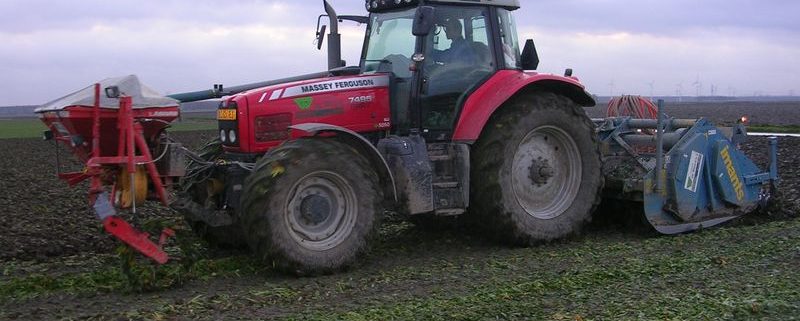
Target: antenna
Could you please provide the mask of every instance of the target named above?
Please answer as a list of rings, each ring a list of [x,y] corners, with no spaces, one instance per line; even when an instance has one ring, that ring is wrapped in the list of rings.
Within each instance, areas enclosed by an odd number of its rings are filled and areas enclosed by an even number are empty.
[[[699,97],[701,96],[702,84],[702,83],[700,80],[699,73],[696,80],[692,85],[693,86],[694,86],[696,90],[696,96]]]

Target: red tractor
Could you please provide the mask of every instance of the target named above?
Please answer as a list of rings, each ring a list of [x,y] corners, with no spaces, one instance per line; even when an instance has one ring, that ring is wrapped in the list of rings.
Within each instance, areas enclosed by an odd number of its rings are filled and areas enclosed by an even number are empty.
[[[469,215],[495,237],[519,244],[558,239],[580,230],[600,200],[604,179],[595,126],[582,109],[596,103],[569,69],[564,76],[534,72],[539,61],[533,41],[528,40],[521,51],[512,13],[519,8],[519,0],[366,0],[369,16],[338,16],[326,0],[324,4],[331,27],[328,35],[329,71],[256,84],[169,96],[183,102],[223,97],[218,110],[219,138],[197,155],[190,153],[186,172],[170,170],[181,178],[179,198],[171,203],[203,238],[220,245],[247,244],[258,257],[273,261],[293,272],[320,273],[335,271],[353,262],[367,248],[385,212],[393,211],[422,220],[426,217]],[[366,36],[359,66],[346,67],[341,59],[338,23],[346,19],[366,24]],[[141,163],[128,160],[127,174],[118,177],[142,185],[162,185],[153,165],[149,177],[132,166]],[[157,129],[136,143],[159,145]],[[174,154],[154,146],[151,155]],[[129,132],[145,120],[139,119],[124,128]],[[154,123],[160,129],[176,115]],[[133,189],[117,181],[125,196]],[[320,43],[325,35],[325,25],[317,32]],[[108,88],[109,98],[119,94],[117,88]],[[136,206],[136,195],[125,203]],[[103,165],[123,164],[124,158]],[[102,180],[92,186],[98,191]]]
[[[205,162],[193,162],[184,181],[186,196],[176,204],[198,232],[211,242],[232,244],[241,237],[258,256],[279,262],[292,270],[319,272],[336,270],[351,263],[366,249],[385,211],[390,210],[410,216],[441,216],[472,215],[496,237],[522,244],[558,239],[577,231],[589,220],[593,209],[600,201],[603,179],[595,126],[582,109],[596,103],[570,71],[564,76],[537,73],[538,55],[531,39],[521,51],[512,12],[519,8],[519,0],[407,0],[397,1],[365,1],[370,17],[338,16],[326,0],[325,6],[330,22],[328,72],[225,90],[219,86],[214,94],[226,95],[218,110],[219,145],[210,145],[203,155]],[[340,19],[366,23],[366,36],[359,66],[345,67],[341,60],[338,26]],[[212,98],[205,91],[171,96],[182,101]],[[325,25],[317,35],[321,44],[325,33]]]

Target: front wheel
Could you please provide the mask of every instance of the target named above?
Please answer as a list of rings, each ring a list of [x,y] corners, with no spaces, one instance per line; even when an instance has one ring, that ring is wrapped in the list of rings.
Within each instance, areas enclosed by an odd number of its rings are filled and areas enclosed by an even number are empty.
[[[272,261],[284,269],[299,274],[314,274],[334,272],[350,264],[367,249],[367,243],[374,234],[383,210],[383,198],[377,174],[368,161],[350,146],[331,139],[302,139],[288,142],[272,151],[259,161],[253,173],[246,179],[243,196],[243,212],[241,218],[248,243],[258,257]]]
[[[580,106],[565,97],[546,92],[533,92],[516,98],[503,107],[488,123],[474,149],[473,156],[471,195],[473,199],[471,213],[481,226],[488,227],[497,237],[516,243],[527,244],[558,239],[577,232],[590,220],[592,212],[600,201],[603,182],[601,167],[602,162],[593,125]]]

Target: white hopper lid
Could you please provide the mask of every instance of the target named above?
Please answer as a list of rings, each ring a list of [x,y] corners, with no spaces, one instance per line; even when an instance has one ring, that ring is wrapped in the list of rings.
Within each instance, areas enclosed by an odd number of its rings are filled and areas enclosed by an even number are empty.
[[[100,107],[118,109],[119,107],[119,99],[106,97],[104,90],[108,87],[113,86],[118,86],[120,92],[132,97],[133,109],[150,108],[158,108],[175,107],[179,105],[179,101],[171,98],[162,96],[154,90],[141,83],[136,75],[129,75],[127,76],[111,78],[100,81]],[[51,111],[58,111],[70,106],[94,106],[95,97],[94,84],[85,88],[43,105],[35,110],[36,113]]]

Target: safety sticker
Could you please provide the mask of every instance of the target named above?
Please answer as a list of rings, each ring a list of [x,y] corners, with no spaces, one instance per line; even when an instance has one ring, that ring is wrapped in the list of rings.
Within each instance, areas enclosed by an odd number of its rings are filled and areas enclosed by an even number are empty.
[[[294,99],[295,104],[297,105],[300,110],[307,110],[312,106],[313,102],[313,98],[311,97],[304,97],[302,98],[298,98]]]
[[[692,152],[685,181],[685,189],[693,192],[697,192],[697,187],[699,183],[700,176],[702,172],[703,162],[704,155],[693,150]]]

